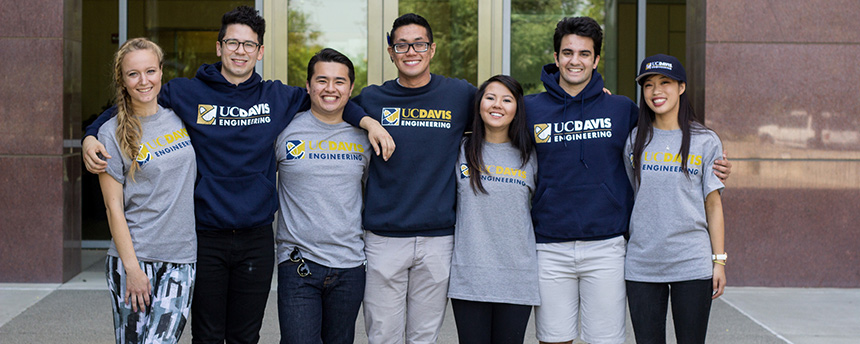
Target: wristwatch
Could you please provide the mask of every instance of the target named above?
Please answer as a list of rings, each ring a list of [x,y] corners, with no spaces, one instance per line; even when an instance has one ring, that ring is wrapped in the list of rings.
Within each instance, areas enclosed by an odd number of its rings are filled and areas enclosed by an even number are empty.
[[[724,254],[716,254],[712,255],[712,260],[716,260],[725,261],[727,260],[727,253],[722,253]]]

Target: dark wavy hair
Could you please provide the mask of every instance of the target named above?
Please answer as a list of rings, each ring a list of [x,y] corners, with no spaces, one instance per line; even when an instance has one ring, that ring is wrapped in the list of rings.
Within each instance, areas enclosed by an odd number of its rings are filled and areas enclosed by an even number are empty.
[[[572,34],[579,36],[587,37],[591,38],[594,44],[594,52],[595,56],[599,56],[601,51],[603,32],[601,27],[593,18],[587,17],[566,17],[557,23],[553,38],[554,50],[557,55],[560,51],[561,40],[567,35]]]
[[[354,83],[355,77],[354,65],[348,57],[334,49],[330,48],[324,48],[318,52],[309,60],[307,68],[307,81],[310,83],[314,73],[314,67],[317,62],[334,62],[343,64],[348,67],[348,74],[351,86]]]
[[[498,82],[505,86],[514,96],[517,106],[514,118],[509,126],[508,133],[512,145],[519,150],[521,159],[521,167],[525,166],[528,162],[533,150],[533,144],[526,121],[522,86],[512,77],[505,75],[497,75],[490,78],[480,86],[475,97],[473,126],[473,134],[465,136],[464,147],[465,156],[470,173],[470,184],[476,194],[480,192],[488,194],[481,182],[481,176],[485,168],[482,155],[486,135],[484,122],[480,114],[481,102],[488,85],[493,82]]]
[[[248,6],[240,6],[226,13],[222,17],[222,25],[218,35],[218,41],[220,42],[224,38],[228,26],[234,24],[243,24],[249,26],[258,36],[258,43],[262,45],[265,31],[265,22],[264,17],[260,16],[258,11],[252,7]]]

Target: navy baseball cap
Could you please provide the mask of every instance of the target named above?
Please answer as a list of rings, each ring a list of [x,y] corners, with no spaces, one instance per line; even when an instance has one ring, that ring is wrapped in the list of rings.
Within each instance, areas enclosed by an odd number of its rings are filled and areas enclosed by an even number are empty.
[[[676,57],[663,54],[658,54],[646,58],[642,61],[636,81],[641,85],[649,75],[660,74],[675,80],[686,83],[686,73],[684,67]]]

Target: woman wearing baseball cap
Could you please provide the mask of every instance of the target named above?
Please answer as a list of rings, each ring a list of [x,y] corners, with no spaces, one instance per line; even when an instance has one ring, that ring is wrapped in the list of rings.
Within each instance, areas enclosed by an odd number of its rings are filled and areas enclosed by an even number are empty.
[[[694,112],[686,94],[686,75],[683,65],[674,57],[660,54],[646,58],[642,63],[636,81],[642,86],[638,125],[630,134],[625,149],[627,173],[633,186],[635,200],[631,218],[625,272],[629,308],[637,343],[666,343],[666,315],[670,294],[677,343],[704,343],[712,300],[722,295],[726,284],[723,215],[720,193],[724,187],[719,178],[710,172],[710,166],[721,157],[722,145],[716,133],[705,126],[702,117]]]

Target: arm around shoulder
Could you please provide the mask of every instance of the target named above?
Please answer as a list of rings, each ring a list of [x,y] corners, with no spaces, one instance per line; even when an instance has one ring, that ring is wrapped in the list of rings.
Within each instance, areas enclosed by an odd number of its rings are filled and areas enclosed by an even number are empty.
[[[91,173],[96,174],[104,172],[107,165],[105,159],[112,158],[103,145],[96,137],[102,125],[115,115],[117,106],[113,106],[101,114],[91,125],[86,128],[85,135],[82,141],[82,159],[87,170]]]

